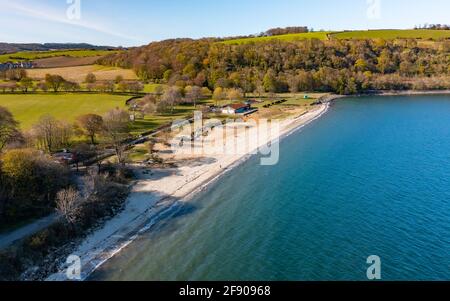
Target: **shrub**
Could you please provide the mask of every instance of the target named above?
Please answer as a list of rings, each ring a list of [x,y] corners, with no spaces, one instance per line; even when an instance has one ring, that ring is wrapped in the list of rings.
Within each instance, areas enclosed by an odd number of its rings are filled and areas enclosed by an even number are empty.
[[[1,158],[2,164],[1,163],[2,190],[0,194],[0,209],[0,226],[10,223],[15,223],[21,220],[31,218],[38,217],[48,213],[54,208],[56,193],[70,183],[67,169],[46,156],[37,151],[29,149],[8,150]]]

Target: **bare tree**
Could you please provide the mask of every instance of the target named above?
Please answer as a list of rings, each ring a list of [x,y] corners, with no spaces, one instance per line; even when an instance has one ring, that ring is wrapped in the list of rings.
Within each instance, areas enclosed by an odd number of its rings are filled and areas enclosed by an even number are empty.
[[[33,135],[36,140],[38,147],[42,148],[50,152],[55,149],[59,145],[58,141],[60,132],[60,128],[59,123],[55,118],[49,115],[43,115],[39,120],[32,128]]]
[[[169,87],[171,88],[167,89],[162,97],[162,101],[165,101],[170,106],[171,112],[172,113],[173,113],[175,106],[181,102],[182,98],[180,90],[178,87]]]
[[[31,135],[37,147],[46,151],[51,152],[61,147],[67,147],[70,145],[71,139],[73,136],[73,125],[69,123],[63,121],[59,121],[50,115],[43,115],[36,124],[34,124],[31,130]]]
[[[289,75],[287,79],[287,83],[289,87],[290,92],[292,93],[296,93],[300,90],[299,89],[300,82],[298,78],[294,73],[293,75]]]
[[[243,98],[243,94],[241,90],[239,89],[232,88],[232,89],[227,90],[227,97],[230,102],[230,103],[234,100],[241,100]]]
[[[137,81],[132,81],[128,83],[128,89],[133,93],[138,93],[144,90],[144,86],[141,82]]]
[[[150,155],[153,155],[154,150],[155,152],[156,143],[157,141],[153,138],[149,140],[148,145],[148,150]]]
[[[129,124],[130,118],[129,114],[125,111],[120,109],[114,109],[107,113],[104,117],[104,123],[103,132],[104,136],[107,140],[114,148],[117,157],[120,164],[125,164],[125,152],[126,146],[123,141],[129,137]]]
[[[142,111],[144,115],[152,115],[157,112],[157,107],[155,103],[150,102],[148,103],[147,103],[143,106]]]
[[[257,85],[256,84],[256,88],[254,92],[255,93],[258,95],[258,98],[262,98],[260,97],[265,93],[265,89],[263,85],[261,83]]]
[[[69,147],[71,139],[73,136],[73,125],[67,122],[63,121],[59,121],[58,123],[57,134],[57,143],[58,147]]]
[[[72,188],[61,190],[61,191],[57,193],[56,200],[56,209],[59,214],[65,219],[67,223],[73,225],[77,220],[79,215],[79,211],[81,199],[79,192]]]
[[[140,100],[135,104],[136,108],[137,106],[142,115],[142,118],[145,118],[145,115],[152,115],[157,112],[157,100],[155,96],[148,94]]]
[[[195,105],[193,106],[196,107],[197,102],[202,96],[202,90],[201,88],[197,86],[194,86],[190,87],[190,86],[186,88],[186,98]]]

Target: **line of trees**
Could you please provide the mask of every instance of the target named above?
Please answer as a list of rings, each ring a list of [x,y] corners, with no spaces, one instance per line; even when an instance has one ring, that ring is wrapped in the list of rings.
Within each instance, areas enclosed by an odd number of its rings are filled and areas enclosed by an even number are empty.
[[[304,26],[299,26],[301,27],[293,27],[279,28],[275,28],[267,30],[264,34],[266,36],[273,36],[289,34],[305,33],[309,32],[309,31],[308,27]]]
[[[47,74],[44,80],[35,84],[31,78],[27,74],[26,70],[22,69],[11,69],[2,73],[1,79],[2,77],[7,82],[0,82],[0,91],[4,93],[20,91],[25,93],[29,91],[35,91],[40,90],[45,92],[49,91],[58,92],[62,91],[71,92],[81,91],[82,87],[79,83],[67,80],[59,75]],[[88,73],[85,79],[85,89],[90,92],[95,91],[105,93],[113,93],[117,91],[124,93],[141,93],[144,89],[144,85],[138,81],[125,81],[121,75],[117,76],[115,80],[105,81],[97,81],[96,76],[92,73]]]
[[[423,24],[425,25],[420,25],[415,27],[415,29],[421,29],[438,30],[450,30],[450,25],[442,24]]]

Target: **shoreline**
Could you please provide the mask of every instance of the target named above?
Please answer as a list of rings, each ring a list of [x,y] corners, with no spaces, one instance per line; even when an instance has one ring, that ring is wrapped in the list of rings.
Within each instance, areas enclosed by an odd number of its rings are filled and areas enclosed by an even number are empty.
[[[450,90],[388,90],[384,91],[369,91],[366,93],[357,94],[353,95],[342,95],[332,94],[324,97],[323,99],[319,100],[323,103],[331,103],[338,100],[342,98],[357,98],[371,96],[409,96],[432,95],[450,95]]]
[[[423,95],[446,95],[450,94],[450,90],[391,90],[387,91],[374,91],[369,93],[363,94],[359,94],[353,96],[359,97],[366,96],[411,96],[418,95],[416,96]],[[347,96],[352,98],[352,95]]]
[[[186,166],[177,168],[161,169],[153,169],[150,177],[146,171],[138,170],[138,179],[126,202],[125,209],[81,241],[72,254],[80,257],[82,262],[81,275],[81,280],[86,280],[94,272],[104,264],[127,247],[141,235],[151,229],[160,219],[173,210],[179,205],[190,201],[199,193],[205,190],[229,172],[243,163],[253,156],[252,149],[245,154],[229,155],[217,155],[214,162],[202,162],[200,157],[197,166]],[[269,138],[261,143],[266,144],[277,139],[281,140],[323,116],[328,110],[330,106],[330,101],[319,105],[315,108],[300,115],[286,119],[281,122],[279,135]],[[58,273],[53,274],[46,278],[47,281],[62,281],[67,280],[65,272],[67,265],[62,265]],[[334,100],[342,96],[337,95],[330,97]]]
[[[82,261],[82,272],[81,279],[86,280],[94,272],[109,260],[121,252],[143,234],[148,231],[162,218],[177,208],[178,205],[188,202],[198,194],[205,190],[229,172],[249,159],[253,155],[250,151],[245,154],[229,156],[216,156],[217,161],[210,163],[198,160],[199,166],[186,166],[181,168],[155,169],[150,177],[141,170],[135,185],[127,200],[124,210],[101,227],[90,234],[79,244],[73,254],[79,256]],[[278,136],[272,138],[281,140],[297,131],[326,114],[331,104],[341,98],[369,96],[431,95],[450,94],[450,91],[409,91],[385,91],[371,94],[351,95],[329,95],[319,100],[321,104],[317,105],[315,109],[294,117],[283,120],[281,130]],[[65,273],[66,266],[62,266],[59,272],[48,277],[46,281],[62,281],[67,280]],[[269,139],[263,143],[269,143],[273,139]]]

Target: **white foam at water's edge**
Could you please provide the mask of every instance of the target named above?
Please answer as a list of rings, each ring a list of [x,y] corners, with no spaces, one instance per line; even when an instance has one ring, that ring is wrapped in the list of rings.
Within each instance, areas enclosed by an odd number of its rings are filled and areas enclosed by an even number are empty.
[[[103,246],[98,246],[98,252],[90,256],[91,258],[83,267],[83,271],[80,279],[84,281],[109,260],[118,254],[133,243],[138,238],[143,234],[149,231],[158,221],[160,217],[172,211],[179,205],[179,201],[174,199],[173,200],[167,199],[159,200],[155,206],[163,202],[167,202],[157,211],[153,212],[155,208],[150,208],[136,217],[135,221],[140,219],[149,220],[138,223],[134,232],[128,239],[116,242],[110,245],[105,241],[101,242],[107,244]],[[184,197],[182,201],[187,201],[191,199],[200,192],[204,191],[221,178],[246,161],[255,155],[248,154],[239,159],[221,172],[204,182]],[[328,111],[330,104],[326,103],[320,114],[300,125],[293,128],[282,134],[277,139],[281,140],[295,133],[323,116]],[[60,272],[52,275],[45,280],[49,281],[62,281],[67,280],[63,267]],[[293,120],[294,123],[303,116],[300,116]]]

